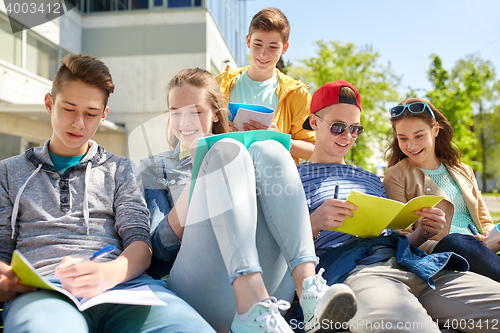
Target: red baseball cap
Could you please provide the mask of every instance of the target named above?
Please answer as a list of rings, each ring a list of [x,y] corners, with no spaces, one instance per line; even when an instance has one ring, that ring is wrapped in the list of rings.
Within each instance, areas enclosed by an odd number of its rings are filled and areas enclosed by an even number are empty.
[[[311,104],[310,110],[310,114],[316,113],[318,111],[328,106],[341,103],[356,105],[360,109],[360,113],[362,111],[361,104],[360,95],[356,88],[350,83],[344,80],[338,80],[334,82],[328,82],[323,85],[313,94]],[[339,97],[339,92],[341,87],[346,86],[352,89],[355,93],[356,98],[351,98]],[[309,116],[303,123],[302,127],[307,130],[313,130],[310,124],[309,120]]]

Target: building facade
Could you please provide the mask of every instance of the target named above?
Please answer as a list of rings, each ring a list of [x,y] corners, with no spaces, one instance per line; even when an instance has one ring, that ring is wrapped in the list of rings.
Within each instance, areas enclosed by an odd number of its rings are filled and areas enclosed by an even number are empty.
[[[110,111],[107,120],[93,138],[111,152],[121,155],[133,155],[135,151],[144,152],[145,142],[156,150],[164,149],[164,136],[157,138],[158,133],[164,132],[164,118],[163,113],[166,108],[165,86],[176,73],[185,68],[196,67],[204,68],[217,74],[227,65],[235,67],[244,65],[246,60],[245,27],[245,2],[238,0],[83,0],[76,3],[76,8],[54,20],[30,29],[12,33],[4,3],[0,0],[0,92],[0,159],[17,154],[34,145],[39,145],[51,136],[50,117],[46,114],[43,104],[44,94],[50,91],[53,77],[59,65],[59,60],[67,53],[82,53],[94,55],[106,63],[110,69],[116,88],[109,100]],[[150,137],[144,140],[145,132],[151,132]]]

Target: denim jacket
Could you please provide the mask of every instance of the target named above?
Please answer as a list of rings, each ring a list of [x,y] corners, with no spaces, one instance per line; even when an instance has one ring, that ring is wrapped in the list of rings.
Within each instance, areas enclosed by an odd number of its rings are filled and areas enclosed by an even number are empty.
[[[139,166],[145,191],[145,198],[150,214],[151,236],[153,255],[153,259],[148,273],[154,277],[160,277],[167,274],[174,261],[181,244],[181,240],[176,236],[167,220],[167,216],[182,192],[185,186],[191,177],[192,169],[191,159],[189,156],[179,161],[180,145],[178,144],[175,150],[167,151],[141,159]]]
[[[442,269],[465,271],[469,270],[469,264],[464,258],[452,252],[446,252],[429,255],[415,246],[409,244],[409,239],[405,236],[397,233],[393,233],[387,236],[381,236],[369,238],[360,238],[360,237],[345,239],[334,245],[316,252],[320,260],[318,268],[325,268],[324,276],[327,278],[329,284],[342,283],[347,277],[351,270],[355,268],[361,260],[369,256],[372,248],[378,246],[383,246],[394,249],[396,262],[404,269],[414,273],[430,286],[431,288],[436,289],[432,277]]]

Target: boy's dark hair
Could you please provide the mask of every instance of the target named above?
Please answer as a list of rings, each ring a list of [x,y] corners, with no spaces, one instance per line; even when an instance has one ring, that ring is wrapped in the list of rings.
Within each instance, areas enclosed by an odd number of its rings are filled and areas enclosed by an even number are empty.
[[[453,129],[451,125],[444,115],[433,105],[428,100],[417,98],[410,98],[398,104],[401,105],[405,105],[417,102],[422,102],[427,103],[432,110],[436,118],[435,121],[430,112],[413,113],[405,111],[399,116],[391,118],[391,121],[393,129],[393,137],[392,142],[386,152],[389,160],[388,165],[390,167],[407,157],[401,150],[399,146],[395,125],[400,120],[406,118],[418,118],[423,120],[432,128],[436,126],[440,129],[435,141],[435,154],[440,161],[451,166],[459,166],[460,162],[460,151],[453,144]]]
[[[61,61],[61,65],[57,71],[54,78],[51,93],[55,101],[57,93],[62,90],[65,84],[70,81],[81,81],[87,84],[95,86],[105,93],[104,107],[106,107],[109,96],[114,90],[115,87],[112,81],[112,78],[108,68],[103,62],[92,56],[81,54],[67,54]]]
[[[256,30],[266,31],[267,32],[276,31],[281,34],[284,43],[286,43],[288,40],[290,32],[290,26],[288,21],[286,17],[279,9],[275,8],[265,8],[260,11],[253,17],[249,27],[249,33],[250,37]]]

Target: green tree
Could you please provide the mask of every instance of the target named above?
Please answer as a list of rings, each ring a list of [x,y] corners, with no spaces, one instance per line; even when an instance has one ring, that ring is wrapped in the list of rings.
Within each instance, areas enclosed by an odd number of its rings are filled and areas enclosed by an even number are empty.
[[[351,82],[360,92],[362,105],[361,122],[365,128],[365,132],[358,138],[354,147],[350,150],[350,154],[346,157],[346,161],[374,171],[374,165],[368,165],[368,159],[372,154],[372,149],[383,149],[390,130],[385,104],[399,100],[397,89],[400,79],[393,71],[389,63],[381,65],[378,53],[373,51],[371,46],[356,47],[354,44],[335,41],[317,41],[318,55],[312,58],[299,60],[300,65],[290,66],[287,74],[310,85],[312,93],[323,84],[341,79]]]
[[[479,148],[484,149],[486,158],[483,164],[483,167],[481,175],[481,180],[488,180],[500,178],[500,170],[498,166],[500,165],[500,131],[498,131],[498,125],[500,122],[500,105],[498,105],[493,112],[485,113],[482,120],[482,129],[484,134],[484,145]],[[483,191],[491,191],[486,186],[485,181],[482,185]],[[497,191],[499,185],[497,183]],[[484,151],[480,150],[481,154]]]
[[[475,135],[471,130],[473,127],[473,117],[472,102],[466,92],[466,88],[462,82],[457,78],[452,78],[448,72],[443,68],[441,59],[436,54],[431,55],[432,62],[430,67],[428,76],[435,89],[427,92],[427,97],[435,107],[442,111],[443,115],[448,119],[452,126],[454,131],[454,142],[461,150],[463,154],[462,160],[476,169],[477,165],[474,158],[477,154],[477,139]]]
[[[482,188],[486,190],[486,182],[489,177],[490,179],[487,165],[488,155],[492,156],[493,151],[495,144],[495,135],[491,135],[497,130],[492,129],[490,121],[495,120],[494,109],[495,105],[498,101],[498,97],[495,93],[495,73],[493,65],[488,61],[482,59],[476,55],[470,55],[463,59],[458,61],[452,72],[452,78],[457,78],[463,85],[468,98],[471,100],[474,114],[474,131],[478,140],[478,154],[476,158],[481,165],[480,169],[481,173]],[[488,132],[490,136],[488,139]]]
[[[462,160],[477,170],[481,170],[482,188],[486,190],[486,180],[491,177],[491,163],[487,163],[489,159],[499,161],[494,152],[500,140],[496,129],[492,128],[492,124],[499,124],[491,121],[498,120],[500,116],[496,115],[495,108],[499,103],[498,93],[500,84],[495,81],[495,73],[493,65],[488,61],[483,60],[477,55],[470,55],[458,61],[453,68],[450,75],[442,66],[441,59],[436,55],[431,55],[432,62],[429,72],[429,77],[435,88],[426,95],[436,107],[441,110],[453,126],[454,132],[454,140],[463,153]]]

